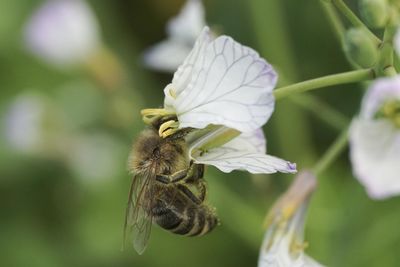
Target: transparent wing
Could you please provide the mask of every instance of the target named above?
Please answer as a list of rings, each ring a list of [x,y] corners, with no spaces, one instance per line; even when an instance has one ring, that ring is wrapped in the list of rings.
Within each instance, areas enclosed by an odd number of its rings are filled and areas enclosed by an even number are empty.
[[[269,155],[265,154],[265,146],[266,142],[262,130],[259,129],[251,133],[245,133],[240,135],[231,141],[220,147],[212,149],[200,155],[192,155],[192,156],[196,163],[212,165],[224,172],[230,172],[234,170],[245,170],[254,173],[276,173],[274,172],[292,173],[296,173],[296,165],[288,161]],[[197,147],[193,147],[190,151],[195,151]]]
[[[139,175],[135,175],[133,179],[129,194],[127,207],[126,212],[124,230],[124,243],[129,237],[133,236],[133,244],[134,248],[139,254],[143,253],[147,245],[150,236],[152,223],[152,217],[146,212],[148,205],[150,205],[152,199],[151,196],[147,195],[150,191],[152,179],[147,179]]]
[[[224,125],[242,132],[250,132],[259,128],[268,120],[274,109],[274,98],[272,92],[277,80],[277,75],[271,66],[252,49],[242,45],[227,36],[221,36],[211,42],[205,42],[200,38],[191,54],[177,72],[172,84],[174,88],[179,88],[179,92],[172,104],[177,112],[181,127],[203,128],[210,124]]]
[[[190,52],[191,48],[189,45],[178,39],[168,39],[157,44],[148,49],[144,54],[143,59],[144,64],[149,68],[160,71],[168,72],[172,73],[182,64],[186,57]]]

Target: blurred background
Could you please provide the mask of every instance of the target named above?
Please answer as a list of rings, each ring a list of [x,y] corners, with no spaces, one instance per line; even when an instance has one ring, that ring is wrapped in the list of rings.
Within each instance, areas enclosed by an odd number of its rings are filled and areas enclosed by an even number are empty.
[[[55,6],[43,7],[49,2],[39,0],[25,1],[1,0],[0,5],[0,212],[0,251],[2,266],[210,266],[255,266],[264,232],[262,225],[265,214],[276,198],[288,187],[293,175],[251,175],[243,172],[223,173],[212,167],[207,168],[206,176],[209,186],[209,202],[217,208],[222,224],[209,235],[198,238],[187,238],[171,234],[154,225],[147,251],[140,257],[130,246],[121,252],[123,222],[131,178],[126,171],[126,162],[133,140],[144,127],[139,113],[142,108],[159,107],[163,101],[163,88],[172,79],[172,74],[153,71],[142,64],[144,50],[167,37],[165,27],[168,20],[178,14],[185,0],[112,1],[98,0],[85,2],[84,8],[76,7],[75,11],[57,10]],[[258,50],[280,73],[280,85],[352,69],[341,52],[341,45],[319,1],[265,0],[205,0],[206,21],[216,32],[230,35],[240,42]],[[306,227],[307,253],[322,263],[331,266],[398,266],[400,239],[398,206],[400,198],[383,201],[370,200],[351,172],[346,151],[336,163],[319,177],[319,186],[311,202]],[[268,139],[269,153],[298,163],[298,169],[311,168],[358,110],[363,88],[357,84],[320,90],[278,102],[273,117],[264,128]],[[60,18],[71,18],[74,23],[56,22]],[[339,113],[331,112],[325,105],[333,107]],[[347,1],[354,9],[356,1]]]

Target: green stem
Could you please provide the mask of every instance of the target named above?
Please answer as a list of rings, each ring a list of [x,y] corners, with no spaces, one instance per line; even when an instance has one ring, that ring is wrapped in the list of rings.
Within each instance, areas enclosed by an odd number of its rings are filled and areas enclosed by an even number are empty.
[[[335,33],[338,40],[341,41],[345,31],[345,27],[344,27],[342,22],[332,4],[321,0],[320,2],[323,9],[331,23]]]
[[[374,33],[370,31],[368,27],[359,19],[349,7],[345,4],[343,0],[332,0],[332,2],[343,15],[356,27],[361,27],[365,29],[376,43],[379,44],[381,41]]]
[[[250,17],[253,23],[256,40],[261,54],[272,64],[277,66],[277,70],[279,74],[279,86],[287,85],[299,80],[298,70],[300,69],[297,65],[294,49],[295,42],[291,41],[290,28],[288,21],[284,1],[280,0],[249,0],[248,5],[250,9]],[[278,146],[281,150],[281,157],[300,154],[305,155],[298,162],[299,165],[307,165],[315,161],[313,155],[315,155],[313,148],[311,136],[307,118],[301,108],[288,102],[282,102],[276,107],[275,118],[271,123],[273,124],[274,132],[277,136],[287,136],[288,132],[288,122],[291,126],[291,132],[294,138],[277,138]],[[265,27],[265,25],[274,25],[274,27]]]
[[[344,115],[319,99],[309,94],[302,94],[297,96],[291,97],[290,100],[303,108],[308,110],[311,112],[321,120],[325,122],[336,130],[340,131],[344,128],[349,124],[349,119]]]
[[[336,159],[345,148],[347,144],[348,138],[348,128],[344,129],[334,142],[328,149],[325,153],[315,165],[313,169],[313,171],[317,176],[327,169]]]
[[[337,74],[329,75],[322,77],[305,81],[287,86],[279,88],[274,91],[274,95],[277,101],[290,95],[294,93],[298,93],[316,89],[335,85],[351,83],[363,81],[373,79],[375,75],[373,70],[369,69],[361,69],[363,70],[358,70],[341,73]]]
[[[397,73],[394,67],[393,46],[393,39],[397,29],[397,27],[393,25],[392,21],[390,19],[385,29],[381,49],[379,60],[375,70],[378,75],[385,76],[392,76],[397,75]]]

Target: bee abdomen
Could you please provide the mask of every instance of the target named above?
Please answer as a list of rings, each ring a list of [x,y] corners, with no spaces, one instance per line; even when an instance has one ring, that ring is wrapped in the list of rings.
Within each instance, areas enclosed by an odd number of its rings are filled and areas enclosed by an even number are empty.
[[[152,212],[155,218],[156,223],[166,230],[171,230],[176,228],[181,224],[182,220],[178,215],[169,208],[166,207],[165,203],[158,201],[157,205],[152,209]]]
[[[191,236],[199,236],[204,235],[208,233],[214,229],[217,225],[218,223],[218,219],[216,215],[207,208],[205,208],[201,210],[203,211],[197,214],[196,221],[192,230],[189,234]]]
[[[195,210],[191,208],[187,208],[184,213],[183,215],[182,213],[181,223],[175,228],[171,230],[174,233],[182,235],[186,235],[193,229],[195,221],[196,215],[196,214]]]
[[[200,236],[205,234],[211,231],[218,224],[218,220],[216,216],[205,207],[199,207],[195,209],[187,209],[180,225],[176,228],[172,230],[174,233],[183,235],[192,236]]]

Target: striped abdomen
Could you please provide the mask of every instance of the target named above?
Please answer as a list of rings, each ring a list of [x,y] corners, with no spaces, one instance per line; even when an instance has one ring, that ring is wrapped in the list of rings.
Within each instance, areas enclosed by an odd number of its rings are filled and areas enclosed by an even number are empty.
[[[209,232],[218,224],[218,220],[215,214],[207,205],[203,204],[197,205],[194,203],[179,191],[175,191],[174,196],[170,198],[168,193],[164,194],[165,199],[157,199],[153,206],[152,211],[153,218],[158,225],[165,229],[177,234],[191,236],[196,236],[203,235]]]

